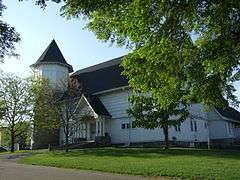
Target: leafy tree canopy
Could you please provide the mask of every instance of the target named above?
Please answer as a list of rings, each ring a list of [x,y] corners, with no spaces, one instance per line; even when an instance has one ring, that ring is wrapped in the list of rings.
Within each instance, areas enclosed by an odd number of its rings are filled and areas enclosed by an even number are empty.
[[[37,129],[41,129],[45,131],[53,131],[59,128],[59,123],[57,113],[55,108],[54,107],[53,96],[54,98],[54,93],[50,85],[48,80],[43,78],[32,78],[31,81],[31,88],[32,98],[33,108],[34,118],[33,118],[35,130]]]
[[[195,102],[202,102],[208,105],[226,106],[228,102],[236,105],[238,99],[233,95],[234,89],[233,82],[239,79],[240,34],[240,1],[232,0],[182,0],[176,1],[172,0],[168,1],[160,0],[89,0],[63,0],[64,4],[62,8],[63,15],[69,18],[88,17],[87,27],[96,34],[97,38],[106,41],[114,42],[121,46],[127,46],[133,52],[126,56],[123,65],[125,69],[124,73],[129,80],[130,84],[135,90],[143,92],[150,92],[156,97],[163,108],[167,108],[173,102],[179,101],[179,90],[184,91],[183,96],[180,97],[181,101]],[[47,1],[39,0],[38,4],[44,6]]]
[[[49,144],[53,144],[56,143],[57,136],[59,128],[60,128],[59,117],[57,111],[57,110],[54,105],[54,93],[50,85],[48,80],[40,77],[36,77],[31,79],[31,87],[33,110],[33,126],[34,124],[33,133],[33,137],[34,141],[33,145],[33,149],[42,148],[47,148]]]
[[[16,32],[14,27],[12,27],[8,24],[2,20],[0,20],[0,62],[3,62],[4,57],[7,55],[12,55],[17,56],[17,54],[15,52],[15,43],[19,42],[20,40],[20,35]],[[3,13],[3,11],[7,8],[3,5],[2,0],[0,0],[0,16],[2,19]]]
[[[25,129],[20,127],[25,125],[27,121],[29,122],[32,118],[32,98],[30,90],[30,84],[26,79],[22,79],[19,77],[9,74],[3,73],[1,70],[0,75],[0,102],[1,106],[0,111],[1,116],[0,121],[0,125],[3,125],[7,130],[10,134],[11,138],[11,150],[13,153],[14,149],[14,143],[16,142],[16,138],[20,136],[23,132],[21,132]]]
[[[22,149],[26,149],[30,148],[31,134],[30,128],[31,130],[30,123],[31,122],[25,121],[24,122],[18,123],[16,123],[16,128],[18,128],[20,133],[16,136],[15,143],[19,143],[19,148]],[[11,132],[6,128],[5,127],[5,131],[3,127],[3,130],[1,131],[2,135],[2,145],[6,147],[10,147],[11,145]]]

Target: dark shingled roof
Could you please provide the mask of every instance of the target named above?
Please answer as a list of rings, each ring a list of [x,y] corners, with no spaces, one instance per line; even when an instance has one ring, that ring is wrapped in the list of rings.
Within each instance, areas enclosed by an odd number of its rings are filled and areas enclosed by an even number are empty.
[[[128,82],[126,78],[121,75],[123,69],[120,65],[121,62],[123,57],[118,57],[120,58],[113,59],[109,61],[92,66],[75,72],[72,76],[72,77],[76,77],[82,86],[83,88],[83,92],[87,94],[91,94],[99,92],[116,88],[126,86],[128,86]]]
[[[109,113],[103,104],[97,96],[90,96],[86,97],[89,103],[94,110],[94,112],[98,114],[98,115],[102,115],[109,116],[111,117],[110,113]]]
[[[89,95],[83,94],[86,98],[89,104],[90,104],[96,114],[97,113],[99,115],[111,116],[110,114],[105,107],[98,97],[95,95]],[[60,93],[58,94],[59,98],[59,101],[63,101],[64,99],[69,98],[69,97],[65,91],[64,93]],[[80,98],[80,96],[77,97]],[[76,96],[75,98],[77,98]],[[74,98],[73,99],[74,101]]]
[[[67,63],[58,46],[54,39],[52,41],[43,53],[36,62],[36,63],[30,66],[34,67],[37,66],[41,64],[52,63],[57,63],[62,65],[68,67],[69,71],[69,72],[73,72],[73,69],[71,65]]]
[[[231,107],[230,107],[223,109],[219,108],[215,108],[222,116],[233,120],[240,121],[240,112],[235,109]]]
[[[79,70],[72,74],[72,78],[73,77],[77,78],[81,85],[82,85],[83,91],[85,95],[91,95],[95,93],[112,89],[125,86],[128,86],[128,82],[126,78],[125,77],[121,75],[123,69],[120,65],[123,57],[120,57],[92,66]],[[97,96],[90,96],[89,102],[97,114],[105,115],[109,115],[109,114],[106,109]],[[224,117],[239,121],[240,123],[240,112],[230,107],[225,109],[216,108],[217,111]]]

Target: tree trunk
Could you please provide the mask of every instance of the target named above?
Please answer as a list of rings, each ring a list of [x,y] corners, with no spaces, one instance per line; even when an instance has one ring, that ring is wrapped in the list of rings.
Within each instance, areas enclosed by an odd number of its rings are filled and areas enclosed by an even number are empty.
[[[66,135],[65,142],[65,152],[67,153],[69,150],[69,139],[68,135]]]
[[[67,119],[65,129],[65,152],[67,153],[69,150],[69,123],[68,114],[66,114]]]
[[[165,148],[168,149],[169,149],[169,136],[168,129],[168,125],[167,125],[163,127],[163,130],[165,138]]]
[[[14,152],[15,148],[14,147],[15,139],[15,135],[13,131],[11,131],[11,152]]]

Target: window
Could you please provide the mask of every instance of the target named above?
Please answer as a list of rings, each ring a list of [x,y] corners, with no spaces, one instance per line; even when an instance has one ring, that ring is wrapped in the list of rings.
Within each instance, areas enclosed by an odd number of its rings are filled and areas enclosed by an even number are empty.
[[[227,121],[227,125],[226,123],[229,134],[232,134],[232,123],[228,122]]]
[[[206,130],[208,127],[208,126],[207,122],[204,122],[204,126]]]
[[[191,119],[190,123],[190,127],[191,131],[195,131],[193,129],[193,121]]]
[[[194,121],[194,130],[196,133],[197,129],[197,121]]]
[[[130,128],[130,124],[128,123],[124,123],[122,124],[121,125],[121,129],[129,129]]]
[[[190,123],[190,127],[191,131],[195,131],[196,133],[197,129],[197,121],[195,121],[191,120]]]
[[[181,125],[176,125],[175,127],[175,131],[180,132],[181,130]]]

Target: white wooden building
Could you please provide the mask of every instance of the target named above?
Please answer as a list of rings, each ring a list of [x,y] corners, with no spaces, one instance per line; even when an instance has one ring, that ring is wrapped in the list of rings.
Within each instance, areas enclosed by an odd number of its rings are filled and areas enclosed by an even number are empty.
[[[68,81],[69,77],[76,78],[83,88],[84,96],[81,98],[80,103],[81,108],[89,108],[92,112],[94,119],[81,123],[76,127],[72,128],[74,132],[72,134],[71,138],[72,142],[79,138],[84,138],[87,140],[94,140],[96,136],[110,135],[113,144],[126,144],[135,143],[160,142],[164,140],[163,130],[158,128],[151,130],[134,127],[132,122],[135,120],[129,117],[126,111],[130,105],[128,98],[131,94],[131,90],[128,85],[128,81],[121,75],[122,67],[119,66],[121,62],[121,57],[86,68],[82,69],[70,74],[73,70],[72,66],[67,63],[60,51],[54,39],[36,63],[31,66],[35,74],[49,79],[54,88],[59,88],[58,82],[63,80]],[[240,122],[240,113],[236,110],[232,108],[221,109],[215,108],[208,112],[204,111],[204,106],[201,104],[193,104],[189,107],[190,115],[178,128],[172,127],[169,130],[169,140],[184,145],[192,146],[201,143],[206,144],[210,142],[214,144],[231,144],[240,138],[240,130],[239,126]],[[63,133],[60,131],[60,143],[63,143]]]

